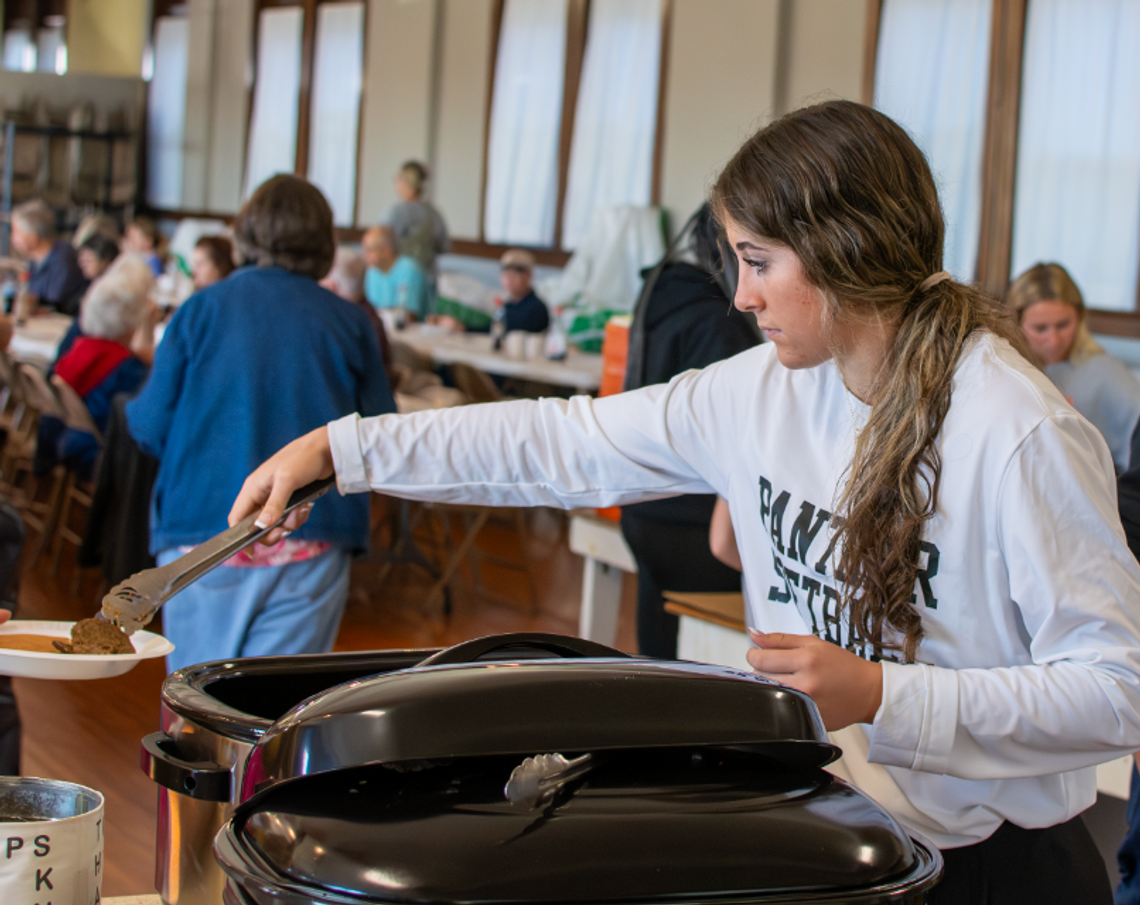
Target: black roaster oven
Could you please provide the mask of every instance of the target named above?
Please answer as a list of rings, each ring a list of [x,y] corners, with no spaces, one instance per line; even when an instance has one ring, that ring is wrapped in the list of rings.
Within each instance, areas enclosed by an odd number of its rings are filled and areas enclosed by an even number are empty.
[[[822,768],[841,755],[829,740],[813,702],[803,693],[743,671],[708,665],[634,658],[573,637],[527,634],[478,639],[431,655],[417,665],[345,682],[316,694],[275,721],[258,738],[245,760],[231,815],[213,842],[227,905],[469,905],[719,903],[921,903],[941,875],[941,856],[931,843],[909,834],[880,806]]]

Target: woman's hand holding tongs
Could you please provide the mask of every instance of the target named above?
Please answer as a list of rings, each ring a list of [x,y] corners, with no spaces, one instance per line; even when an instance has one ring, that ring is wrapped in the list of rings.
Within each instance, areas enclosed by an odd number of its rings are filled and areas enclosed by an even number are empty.
[[[272,524],[280,519],[294,491],[314,481],[331,476],[335,472],[326,427],[321,427],[287,445],[259,467],[246,479],[227,519],[232,526],[260,508],[260,515],[257,521],[259,527]],[[311,503],[293,511],[282,525],[267,533],[259,542],[269,545],[277,543],[306,521],[311,510]]]

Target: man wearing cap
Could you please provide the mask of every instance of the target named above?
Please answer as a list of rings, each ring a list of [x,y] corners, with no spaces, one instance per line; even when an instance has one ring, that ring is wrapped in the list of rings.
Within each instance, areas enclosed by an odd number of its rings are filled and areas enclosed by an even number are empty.
[[[519,331],[541,333],[548,329],[550,320],[547,306],[534,292],[531,284],[535,261],[531,253],[521,249],[509,249],[500,257],[501,281],[506,297],[504,301],[504,332]]]

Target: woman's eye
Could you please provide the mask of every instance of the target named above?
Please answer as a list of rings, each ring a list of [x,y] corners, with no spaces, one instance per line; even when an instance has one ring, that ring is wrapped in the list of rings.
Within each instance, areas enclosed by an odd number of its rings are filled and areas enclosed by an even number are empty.
[[[758,274],[762,272],[767,266],[767,262],[763,262],[747,259],[743,259],[743,263],[754,270]]]

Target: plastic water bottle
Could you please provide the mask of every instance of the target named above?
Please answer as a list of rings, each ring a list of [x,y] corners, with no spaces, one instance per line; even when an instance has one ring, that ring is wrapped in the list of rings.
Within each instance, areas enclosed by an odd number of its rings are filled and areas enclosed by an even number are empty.
[[[505,333],[505,318],[506,314],[504,304],[502,299],[497,297],[495,300],[495,309],[492,315],[492,322],[490,328],[490,335],[492,343],[492,347],[494,351],[500,351]]]
[[[546,336],[544,354],[547,359],[558,361],[565,359],[568,348],[568,342],[562,319],[563,307],[557,307]]]
[[[12,313],[19,286],[18,280],[14,272],[8,270],[4,277],[2,288],[3,306],[4,313]]]

